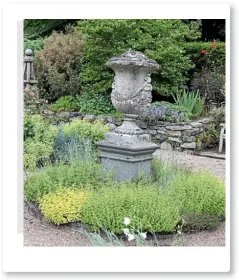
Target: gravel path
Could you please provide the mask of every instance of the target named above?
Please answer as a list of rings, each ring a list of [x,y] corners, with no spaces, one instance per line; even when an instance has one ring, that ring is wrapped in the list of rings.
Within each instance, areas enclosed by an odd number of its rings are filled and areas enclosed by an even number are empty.
[[[191,169],[195,171],[197,171],[201,169],[207,170],[211,172],[217,177],[223,180],[225,180],[225,171],[226,171],[225,167],[226,161],[223,159],[219,159],[207,157],[192,155],[182,152],[163,150],[157,150],[154,154],[154,156],[170,162],[170,161],[175,162],[182,164]]]
[[[76,230],[67,226],[56,226],[40,220],[30,215],[25,206],[24,211],[24,246],[90,246],[88,238],[83,234]],[[187,154],[178,152],[173,152],[162,150],[158,150],[155,154],[156,157],[160,157],[164,160],[178,162],[196,171],[200,169],[206,169],[212,172],[220,179],[225,180],[225,160],[216,159],[197,156]],[[175,237],[161,238],[159,239],[158,246],[192,246],[196,247],[201,246],[225,246],[225,223],[221,223],[220,227],[213,231],[202,231],[189,234],[185,234],[179,239],[175,239]],[[156,246],[155,242],[149,240],[145,246]],[[127,242],[126,246],[135,246],[134,242]]]

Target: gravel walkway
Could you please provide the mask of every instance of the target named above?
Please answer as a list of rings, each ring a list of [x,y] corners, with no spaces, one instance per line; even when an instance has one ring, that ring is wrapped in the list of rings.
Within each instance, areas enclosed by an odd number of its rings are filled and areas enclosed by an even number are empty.
[[[157,150],[154,154],[154,156],[170,162],[170,161],[175,162],[182,164],[191,169],[195,171],[197,171],[202,169],[207,170],[211,172],[217,177],[223,180],[225,180],[226,162],[224,159],[219,159],[207,157],[192,155],[182,152],[163,150]]]
[[[24,211],[24,246],[90,246],[88,238],[83,234],[76,230],[67,226],[56,226],[40,220],[30,215],[25,206]],[[204,246],[225,246],[225,223],[221,223],[220,227],[213,231],[202,231],[195,233],[185,234],[179,239],[175,239],[175,237],[159,238],[158,244],[156,245],[154,241],[148,241],[146,246],[195,246],[193,247]],[[200,169],[206,169],[212,172],[220,179],[225,180],[225,160],[215,159],[191,155],[179,152],[173,152],[162,150],[158,150],[155,154],[156,157],[160,157],[165,160],[179,162],[196,171]],[[126,246],[135,246],[134,242],[127,242]]]

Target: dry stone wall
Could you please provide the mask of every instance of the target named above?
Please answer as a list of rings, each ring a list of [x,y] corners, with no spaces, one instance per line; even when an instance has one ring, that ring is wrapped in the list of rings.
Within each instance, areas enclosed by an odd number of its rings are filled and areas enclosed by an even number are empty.
[[[210,123],[212,123],[212,119],[208,118],[203,118],[194,121],[188,122],[182,122],[178,123],[166,122],[159,121],[154,123],[150,123],[140,120],[137,121],[138,126],[144,130],[151,135],[152,141],[158,144],[161,149],[182,151],[185,150],[192,151],[196,149],[197,145],[197,137],[203,134],[204,131],[206,131]],[[122,119],[111,116],[103,116],[85,115],[75,112],[66,112],[54,113],[49,111],[45,113],[52,118],[56,122],[61,124],[62,123],[69,122],[74,119],[83,119],[92,122],[96,120],[101,120],[108,124],[111,131],[122,124]]]

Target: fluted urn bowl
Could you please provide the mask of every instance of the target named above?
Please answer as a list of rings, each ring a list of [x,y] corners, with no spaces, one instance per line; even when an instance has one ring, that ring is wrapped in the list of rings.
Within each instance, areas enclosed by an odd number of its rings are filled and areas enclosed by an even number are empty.
[[[140,114],[144,107],[150,104],[152,100],[152,90],[150,74],[159,68],[159,66],[156,61],[148,58],[148,57],[141,53],[133,50],[129,50],[118,57],[113,57],[105,64],[109,67],[114,70],[115,74],[114,81],[112,85],[112,92],[111,97],[112,103],[116,110],[123,113],[123,114],[140,115]]]

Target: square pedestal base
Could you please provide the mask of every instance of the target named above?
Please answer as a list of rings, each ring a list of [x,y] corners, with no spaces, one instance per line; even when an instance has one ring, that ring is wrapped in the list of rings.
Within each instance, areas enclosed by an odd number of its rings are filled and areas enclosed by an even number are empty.
[[[103,168],[113,173],[113,177],[116,181],[120,181],[124,182],[136,180],[140,175],[149,176],[151,173],[152,159],[152,155],[158,147],[156,144],[149,142],[130,145],[119,145],[105,141],[97,142],[97,145],[101,152],[101,163]]]

